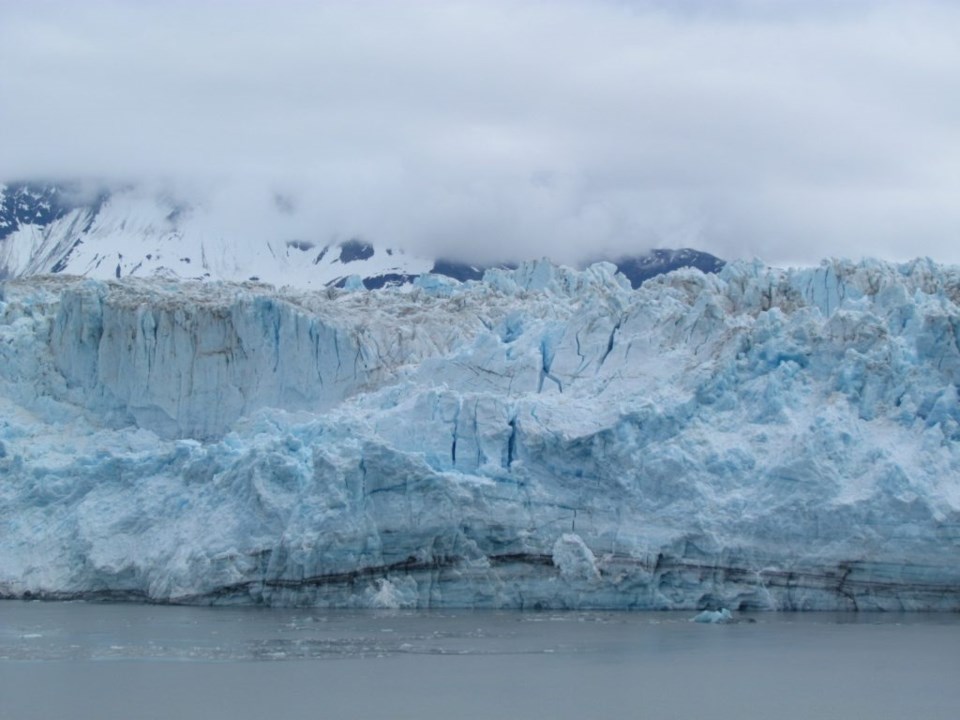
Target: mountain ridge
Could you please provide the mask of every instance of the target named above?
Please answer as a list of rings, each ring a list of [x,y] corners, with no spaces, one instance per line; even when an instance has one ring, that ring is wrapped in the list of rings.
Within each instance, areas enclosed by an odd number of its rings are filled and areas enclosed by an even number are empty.
[[[162,276],[199,280],[260,281],[279,286],[288,285],[307,289],[361,283],[368,289],[411,282],[425,273],[441,274],[461,281],[478,280],[490,268],[510,269],[518,265],[514,262],[467,263],[450,256],[428,257],[356,237],[325,242],[299,237],[285,239],[265,238],[262,243],[241,245],[225,238],[221,229],[210,226],[202,211],[159,193],[148,192],[133,186],[84,193],[70,184],[20,182],[0,185],[0,279],[45,274],[72,274],[98,279]],[[695,267],[704,272],[718,272],[726,262],[708,253],[687,248],[677,250],[655,249],[636,255],[595,256],[578,266],[580,270],[595,261],[613,262],[635,288],[651,277],[683,267]]]

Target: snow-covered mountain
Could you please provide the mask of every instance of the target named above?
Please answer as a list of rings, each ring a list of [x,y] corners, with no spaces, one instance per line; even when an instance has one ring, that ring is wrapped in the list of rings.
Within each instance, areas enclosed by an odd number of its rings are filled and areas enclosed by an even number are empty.
[[[0,278],[60,273],[99,279],[158,276],[202,280],[257,281],[308,289],[359,281],[369,288],[409,281],[429,271],[462,280],[479,279],[487,268],[443,259],[416,256],[396,247],[380,246],[355,238],[337,242],[303,237],[263,237],[257,241],[238,243],[225,229],[214,224],[202,206],[192,206],[162,193],[134,186],[107,191],[83,192],[68,185],[20,183],[0,186]],[[635,257],[611,258],[636,286],[649,277],[681,267],[696,267],[708,273],[719,270],[724,262],[711,255],[693,250],[657,250]]]
[[[135,598],[174,602],[300,604],[382,607],[416,606],[960,610],[960,270],[922,261],[901,265],[831,261],[816,268],[786,271],[737,262],[712,275],[691,268],[659,276],[635,289],[608,264],[578,272],[541,262],[488,271],[481,282],[460,283],[435,274],[379,291],[274,289],[265,285],[144,279],[27,278],[0,283],[0,597]]]

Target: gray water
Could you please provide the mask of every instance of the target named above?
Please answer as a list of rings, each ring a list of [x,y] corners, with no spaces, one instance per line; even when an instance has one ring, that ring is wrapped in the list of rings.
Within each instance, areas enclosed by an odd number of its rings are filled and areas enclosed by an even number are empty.
[[[960,717],[960,615],[757,614],[750,623],[708,626],[689,622],[692,613],[355,612],[303,610],[198,608],[0,601],[0,718],[12,720],[174,718],[184,719],[387,718],[577,718],[778,719],[879,718],[929,720]]]

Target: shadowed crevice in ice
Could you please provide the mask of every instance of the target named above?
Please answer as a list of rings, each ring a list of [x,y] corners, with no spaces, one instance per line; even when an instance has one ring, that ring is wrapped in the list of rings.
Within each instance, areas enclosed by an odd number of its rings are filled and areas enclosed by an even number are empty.
[[[648,280],[636,291],[606,263],[578,272],[543,262],[487,271],[482,282],[428,281],[374,292],[281,290],[250,284],[51,278],[0,283],[0,596],[79,598],[185,603],[410,607],[960,610],[960,450],[960,271],[922,260],[902,265],[829,261],[816,268],[788,271],[735,262],[714,276],[688,269]]]

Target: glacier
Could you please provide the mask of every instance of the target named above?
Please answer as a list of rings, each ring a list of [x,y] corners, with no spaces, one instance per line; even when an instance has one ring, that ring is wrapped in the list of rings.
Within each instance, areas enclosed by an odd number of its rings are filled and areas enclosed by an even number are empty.
[[[108,281],[45,275],[0,283],[0,597],[339,607],[457,607],[788,610],[960,610],[960,270],[923,259],[904,264],[831,260],[813,268],[781,269],[735,261],[714,275],[688,269],[653,278],[636,290],[608,263],[577,271],[542,261],[487,271],[482,280],[463,283],[427,273],[410,285],[375,290],[275,288],[262,283],[190,282],[161,278]]]

